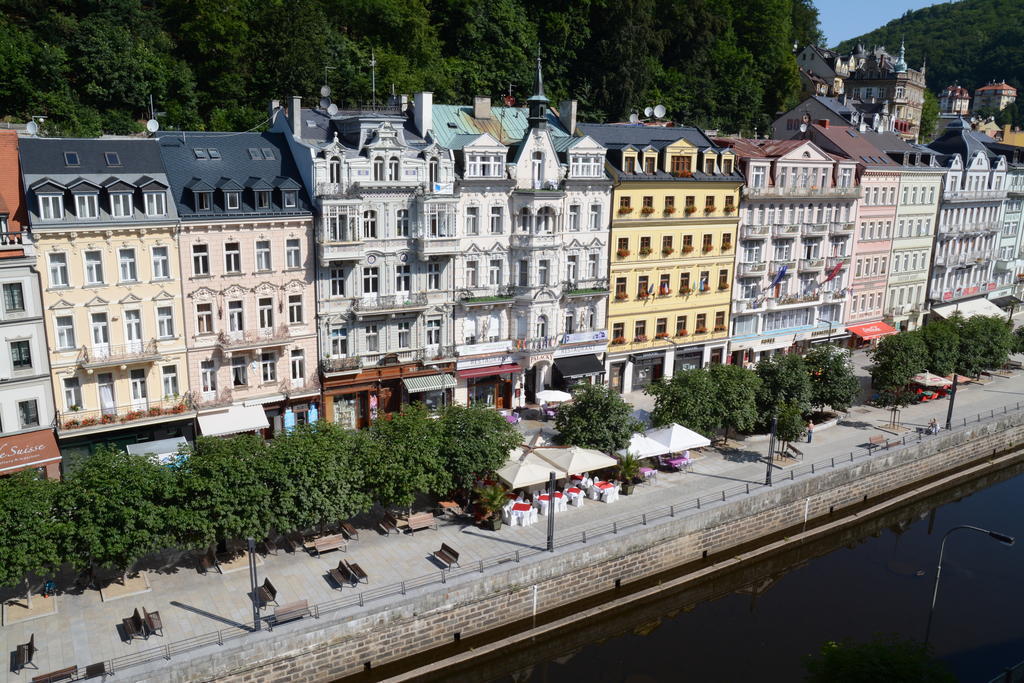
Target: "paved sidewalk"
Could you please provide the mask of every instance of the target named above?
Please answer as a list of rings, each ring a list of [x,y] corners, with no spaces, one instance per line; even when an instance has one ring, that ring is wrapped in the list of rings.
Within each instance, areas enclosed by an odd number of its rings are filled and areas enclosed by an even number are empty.
[[[96,590],[58,597],[59,614],[0,628],[0,646],[8,653],[35,633],[36,661],[42,673],[74,664],[83,666],[232,626],[245,626],[251,619],[248,572],[200,575],[192,568],[172,568],[148,573],[152,592],[104,603]],[[546,517],[540,516],[540,523],[530,527],[505,527],[496,533],[449,521],[440,521],[438,530],[423,530],[413,535],[385,536],[363,524],[359,541],[349,543],[347,552],[333,551],[319,558],[302,553],[265,556],[259,570],[260,580],[268,576],[277,587],[281,604],[303,598],[314,604],[441,571],[430,555],[444,542],[460,551],[463,566],[475,565],[478,560],[521,549],[543,547],[546,539]],[[637,487],[635,494],[610,505],[588,500],[584,507],[556,515],[556,536],[564,536],[678,501],[713,495],[744,482],[755,484],[764,482],[766,442],[732,442],[727,449],[708,452],[696,462],[692,473],[660,473],[656,483]],[[804,454],[803,463],[822,462],[863,446],[889,418],[889,411],[857,405],[837,427],[817,432],[812,444],[797,444]],[[1024,373],[1010,378],[994,378],[984,386],[970,384],[957,393],[956,418],[1024,404]],[[166,635],[129,643],[120,641],[119,622],[141,607],[160,611]],[[341,558],[359,563],[371,578],[368,586],[336,588],[326,574]],[[916,439],[913,427],[926,425],[933,417],[944,425],[947,400],[907,407],[901,417]],[[9,680],[27,680],[37,672],[24,671],[19,677],[8,673]],[[630,397],[640,407],[649,407],[647,396]],[[577,552],[580,546],[570,546],[558,552]],[[795,463],[780,465],[779,475]],[[131,680],[130,670],[121,674]],[[388,597],[371,604],[384,604]]]

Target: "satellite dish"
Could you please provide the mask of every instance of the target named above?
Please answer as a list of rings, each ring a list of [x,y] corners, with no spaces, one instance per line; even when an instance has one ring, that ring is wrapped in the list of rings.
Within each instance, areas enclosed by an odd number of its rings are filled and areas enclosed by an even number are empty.
[[[658,118],[664,117],[666,113],[666,108],[662,105],[659,104],[654,107],[654,116]]]
[[[33,120],[30,120],[26,125],[26,132],[30,135],[34,136],[38,133],[39,127],[37,123]]]
[[[630,123],[635,124],[639,123],[639,118],[637,114],[634,112],[635,113],[631,113],[629,119]]]
[[[808,127],[806,123],[801,123],[799,128],[801,132],[806,132],[806,131]]]
[[[338,107],[336,104],[332,103],[327,107],[327,111],[329,115],[333,116],[337,114],[338,112]]]
[[[319,105],[321,109],[327,109],[327,108],[331,103],[329,98],[325,97],[324,97],[319,100]]]
[[[153,133],[157,132],[159,129],[159,122],[155,119],[149,119],[146,124],[146,128],[148,132]]]
[[[644,115],[647,117],[651,117],[654,111],[652,107],[649,106],[644,109]]]
[[[325,98],[329,98],[332,92],[329,86],[325,84],[321,87],[320,91],[320,95]]]

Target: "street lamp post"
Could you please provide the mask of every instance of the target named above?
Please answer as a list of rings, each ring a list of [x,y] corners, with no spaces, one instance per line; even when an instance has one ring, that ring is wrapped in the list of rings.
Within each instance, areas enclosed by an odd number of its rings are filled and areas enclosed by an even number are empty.
[[[253,630],[257,631],[261,630],[261,624],[259,608],[259,599],[257,587],[258,578],[257,574],[255,546],[255,539],[251,537],[247,538],[249,566],[249,573],[251,589],[251,594],[253,614]]]
[[[958,374],[954,371],[952,385],[949,398],[949,404],[947,412],[946,424],[945,427],[947,431],[951,430],[951,424],[958,382]]]
[[[948,530],[944,535],[941,542],[936,575],[934,583],[933,594],[926,627],[925,639],[924,641],[926,649],[929,642],[933,615],[938,593],[942,564],[945,543],[948,537],[955,531],[963,529],[971,530],[985,534],[1005,545],[1012,546],[1016,540],[1013,537],[1002,533],[970,525],[958,525]]]
[[[554,524],[556,481],[556,473],[552,471],[549,474],[547,511],[547,549],[550,553],[554,551]]]
[[[777,417],[773,416],[772,418],[768,453],[766,475],[765,486],[772,486],[772,473],[773,461],[776,437]]]

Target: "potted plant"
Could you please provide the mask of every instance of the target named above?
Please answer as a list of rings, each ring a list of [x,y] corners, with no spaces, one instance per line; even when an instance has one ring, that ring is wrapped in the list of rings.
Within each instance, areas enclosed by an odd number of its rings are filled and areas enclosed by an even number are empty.
[[[673,215],[676,211],[676,207],[674,206],[666,206],[664,210],[664,213],[668,215]]]
[[[616,253],[619,259],[620,258],[625,258],[629,256],[631,252],[627,249],[621,248],[619,248]]]
[[[717,325],[713,328],[715,332],[722,332],[726,331],[726,327],[723,325]]]
[[[626,343],[626,339],[623,335],[618,337],[614,337],[612,340],[612,344],[624,344]]]
[[[685,254],[693,253],[694,249],[693,245],[684,245],[682,248],[682,252]]]
[[[735,212],[735,205],[730,204],[726,204],[724,207],[724,212],[728,214],[731,214],[734,210]]]
[[[632,212],[632,207],[626,206],[620,206],[618,209],[618,214],[623,215],[628,214]]]
[[[681,328],[677,330],[676,335],[677,336],[683,337],[688,335],[688,331],[684,328]]]
[[[694,330],[696,334],[703,334],[707,332],[707,331],[706,327],[698,327]]]
[[[640,212],[644,215],[649,215],[653,213],[654,213],[654,207],[652,206],[643,206]]]
[[[718,287],[720,291],[728,290],[731,286],[727,283],[720,283]]]
[[[624,300],[629,298],[629,297],[628,293],[620,291],[616,293],[616,299],[619,300]]]
[[[649,341],[646,335],[638,335],[634,337],[634,342],[640,343]]]
[[[662,296],[666,296],[671,295],[672,291],[670,287],[661,287],[659,290],[659,295]]]
[[[661,250],[663,251],[662,252],[663,256],[668,256],[675,252],[674,248],[670,247],[666,247]]]
[[[692,293],[692,289],[688,286],[684,286],[680,288],[679,293],[681,295],[688,295]]]
[[[619,459],[618,470],[618,476],[621,482],[621,493],[624,495],[630,495],[639,475],[640,461],[631,453],[627,453]]]
[[[508,501],[505,490],[497,486],[488,486],[476,489],[477,503],[481,515],[480,520],[481,527],[495,531],[500,530],[502,523],[501,511]]]
[[[710,244],[704,244],[702,247],[703,252],[707,253],[708,252],[712,251],[714,247],[713,244],[708,243]]]
[[[716,205],[711,204],[713,205],[705,205],[704,209],[705,213],[711,213],[717,210]]]
[[[648,298],[650,295],[649,291],[645,289],[638,292],[638,296],[639,298],[644,299]]]
[[[727,241],[722,242],[721,250],[724,251],[729,251],[731,248],[731,242]]]
[[[668,337],[669,336],[667,332],[660,332],[656,333],[656,338],[659,339],[664,339]]]
[[[685,208],[685,212],[687,215],[691,215],[696,212],[696,205],[686,205]]]
[[[641,247],[639,254],[642,256],[647,256],[651,254],[653,250],[649,247]]]

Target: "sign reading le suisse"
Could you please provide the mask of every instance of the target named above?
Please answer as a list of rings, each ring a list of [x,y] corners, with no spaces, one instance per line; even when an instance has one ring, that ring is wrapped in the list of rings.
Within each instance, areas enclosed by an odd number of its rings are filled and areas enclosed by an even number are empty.
[[[0,472],[42,465],[48,462],[60,460],[60,453],[51,430],[39,430],[32,432],[13,435],[0,440]]]

